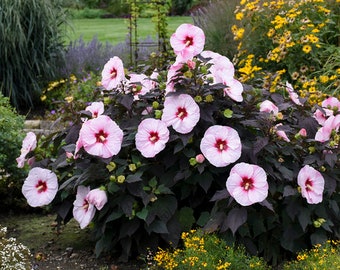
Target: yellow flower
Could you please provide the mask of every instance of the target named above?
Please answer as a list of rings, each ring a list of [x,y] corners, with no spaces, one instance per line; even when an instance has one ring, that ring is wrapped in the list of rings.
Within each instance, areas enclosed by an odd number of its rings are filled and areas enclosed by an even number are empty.
[[[271,27],[267,33],[267,37],[271,38],[275,33],[275,30],[272,28]]]
[[[45,95],[43,95],[40,97],[41,101],[45,101],[47,98],[47,96]]]
[[[307,54],[311,52],[312,48],[310,45],[304,45],[302,49],[302,51],[306,53]]]
[[[67,103],[71,103],[73,100],[73,96],[69,96],[64,98],[66,102],[67,100]]]
[[[244,14],[241,12],[239,12],[235,14],[236,21],[237,20],[242,20],[244,18]]]

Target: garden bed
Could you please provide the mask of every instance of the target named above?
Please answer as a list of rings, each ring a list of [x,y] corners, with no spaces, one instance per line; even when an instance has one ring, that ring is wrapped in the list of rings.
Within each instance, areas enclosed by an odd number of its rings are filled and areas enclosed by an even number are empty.
[[[8,228],[8,237],[14,237],[20,242],[29,248],[32,254],[32,269],[38,270],[49,269],[55,269],[66,270],[71,269],[75,270],[86,269],[101,269],[103,270],[108,269],[133,270],[140,269],[137,262],[133,262],[121,264],[116,261],[115,258],[107,257],[97,259],[93,252],[93,243],[90,239],[90,234],[89,230],[80,230],[78,224],[73,220],[61,228],[61,233],[58,235],[55,219],[55,215],[51,215],[31,213],[29,214],[12,214],[8,215],[0,214],[1,225]]]

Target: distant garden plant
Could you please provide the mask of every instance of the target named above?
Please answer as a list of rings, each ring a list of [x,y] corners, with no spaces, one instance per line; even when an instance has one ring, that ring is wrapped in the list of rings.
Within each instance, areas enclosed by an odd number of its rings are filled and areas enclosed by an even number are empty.
[[[25,137],[25,132],[23,131],[24,123],[24,117],[18,114],[16,110],[10,104],[9,98],[5,97],[0,92],[0,142],[1,140],[0,149],[0,193],[2,204],[1,202],[0,210],[5,211],[9,209],[9,205],[13,209],[18,206],[25,204],[20,192],[22,183],[21,179],[24,178],[27,173],[26,171],[17,168],[16,159],[20,154],[20,150],[23,138]]]
[[[340,97],[339,34],[340,25],[339,6],[339,0],[305,0],[301,1],[295,0],[272,1],[242,0],[235,10],[235,16],[236,22],[232,27],[234,38],[238,43],[238,53],[235,57],[234,62],[242,82],[249,83],[261,82],[264,88],[272,92],[276,91],[280,86],[284,87],[284,81],[290,81],[301,97],[306,98],[312,104],[320,103],[329,95]]]
[[[60,132],[50,134],[41,142],[36,142],[37,138],[27,136],[24,141],[22,159],[25,165],[31,157],[36,157],[21,190],[33,208],[53,204],[61,221],[66,222],[73,217],[79,222],[81,228],[91,226],[96,240],[95,252],[98,256],[103,252],[119,252],[122,261],[137,253],[146,252],[147,248],[155,249],[165,243],[175,246],[179,243],[182,232],[197,227],[209,232],[216,232],[236,245],[244,245],[248,252],[262,256],[274,266],[301,250],[330,239],[339,239],[339,200],[340,182],[339,151],[340,101],[335,97],[325,98],[319,106],[314,106],[299,96],[288,80],[284,88],[278,87],[275,92],[241,83],[235,76],[235,67],[228,58],[215,52],[204,50],[205,35],[201,28],[190,24],[181,24],[169,39],[176,56],[164,70],[145,70],[145,74],[126,71],[122,59],[113,55],[104,66],[101,76],[101,95],[74,115],[73,125]],[[54,149],[45,157],[45,149]]]
[[[63,45],[63,32],[66,21],[66,16],[60,1],[38,0],[29,0],[25,1],[15,0],[1,0],[0,19],[0,33],[1,37],[0,50],[0,57],[1,61],[0,70],[0,90],[3,95],[10,98],[11,103],[19,112],[25,112],[34,106],[39,99],[43,85],[53,78],[57,60],[59,61],[62,57]]]
[[[8,238],[6,236],[7,232],[7,228],[0,225],[0,268],[3,270],[28,270],[32,269],[30,261],[31,255],[30,251],[24,244],[18,243],[16,239],[12,237]]]

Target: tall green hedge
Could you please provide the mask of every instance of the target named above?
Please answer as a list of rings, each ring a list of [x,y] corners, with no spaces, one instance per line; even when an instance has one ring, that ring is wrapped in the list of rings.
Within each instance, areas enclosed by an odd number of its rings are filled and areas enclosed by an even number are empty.
[[[54,61],[59,60],[62,50],[62,27],[66,21],[66,17],[59,0],[0,0],[0,57],[1,61],[0,70],[0,89],[4,96],[10,97],[11,103],[18,109],[25,109],[33,107],[39,96],[42,84],[53,77],[54,69]]]

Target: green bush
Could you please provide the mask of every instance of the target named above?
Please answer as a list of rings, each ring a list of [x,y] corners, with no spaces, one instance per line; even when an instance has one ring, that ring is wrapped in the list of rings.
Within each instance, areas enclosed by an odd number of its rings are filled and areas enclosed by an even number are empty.
[[[8,98],[3,97],[0,92],[0,168],[0,195],[2,199],[2,203],[0,207],[1,210],[5,209],[10,205],[13,207],[21,194],[21,188],[22,182],[19,180],[23,178],[25,172],[21,169],[17,168],[16,158],[20,155],[21,144],[24,137],[23,127],[24,125],[24,117],[18,115],[14,109],[10,106]]]
[[[5,270],[28,270],[32,269],[30,265],[30,258],[31,254],[28,248],[22,244],[17,242],[15,238],[6,238],[7,228],[0,225],[0,269]]]
[[[66,19],[65,13],[62,8],[59,1],[37,0],[29,0],[25,1],[17,0],[1,0],[0,19],[0,34],[1,38],[0,47],[0,57],[1,61],[0,72],[0,90],[4,96],[10,97],[11,103],[18,109],[26,109],[33,106],[39,99],[41,86],[45,81],[49,81],[53,78],[55,62],[60,56],[63,48],[62,27]]]

